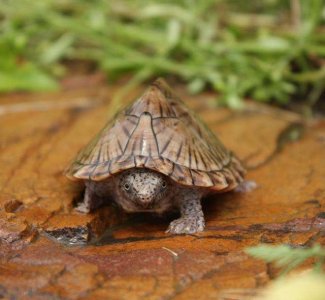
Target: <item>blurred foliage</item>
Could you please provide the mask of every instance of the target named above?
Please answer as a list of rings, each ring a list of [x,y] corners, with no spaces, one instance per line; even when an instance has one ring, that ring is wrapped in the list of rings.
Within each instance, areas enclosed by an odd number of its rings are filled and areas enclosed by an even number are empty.
[[[57,86],[54,79],[64,75],[66,61],[89,61],[107,74],[109,79],[116,79],[127,74],[132,76],[132,85],[160,76],[173,76],[185,83],[193,94],[210,88],[221,94],[219,100],[231,107],[237,108],[241,106],[243,97],[250,97],[260,101],[273,101],[283,105],[294,99],[305,99],[311,105],[319,100],[324,91],[325,75],[325,32],[324,23],[325,15],[324,0],[265,0],[261,1],[219,0],[181,0],[177,1],[121,0],[110,1],[104,0],[0,0],[0,91],[53,89]]]
[[[325,248],[323,248],[317,244],[310,248],[293,248],[287,245],[281,245],[275,246],[262,244],[257,246],[246,249],[246,252],[253,257],[261,259],[269,263],[275,263],[279,267],[284,268],[281,274],[285,274],[292,270],[296,268],[307,260],[311,258],[315,261],[313,270],[317,272],[322,272],[324,266],[325,260]]]
[[[317,244],[309,248],[294,248],[287,245],[272,245],[260,244],[260,245],[246,249],[246,253],[256,258],[261,259],[268,263],[273,263],[278,267],[282,268],[281,276],[274,281],[253,300],[280,300],[284,299],[307,300],[321,300],[325,299],[325,275],[324,271],[325,261],[325,248],[323,248]],[[292,274],[287,273],[291,271],[306,262],[306,260],[312,260],[313,266],[311,270]]]
[[[325,300],[325,278],[324,274],[322,274],[309,272],[291,276],[286,277],[271,283],[265,290],[263,290],[259,296],[253,299],[254,300],[315,300]]]

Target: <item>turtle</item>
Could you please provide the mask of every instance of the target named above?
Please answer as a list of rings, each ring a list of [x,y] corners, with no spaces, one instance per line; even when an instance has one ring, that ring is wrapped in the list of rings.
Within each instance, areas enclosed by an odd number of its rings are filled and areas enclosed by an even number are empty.
[[[179,210],[181,216],[171,222],[166,232],[173,234],[191,234],[203,231],[205,227],[205,221],[200,199],[210,194],[229,191],[234,189],[244,181],[245,170],[238,158],[229,150],[225,147],[212,131],[199,119],[170,88],[164,79],[158,78],[145,91],[143,95],[117,113],[77,156],[66,170],[65,174],[70,179],[83,181],[85,185],[85,192],[82,201],[77,205],[76,210],[83,213],[88,213],[108,202],[113,200],[125,211],[129,213],[140,212],[149,212],[161,214],[173,209]]]

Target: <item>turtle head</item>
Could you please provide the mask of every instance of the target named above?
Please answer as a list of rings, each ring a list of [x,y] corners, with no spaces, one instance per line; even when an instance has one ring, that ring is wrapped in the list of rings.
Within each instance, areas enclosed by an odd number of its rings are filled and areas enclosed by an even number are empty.
[[[123,209],[129,212],[146,211],[157,211],[157,212],[165,210],[167,200],[166,198],[170,189],[170,184],[167,177],[162,174],[146,169],[134,169],[125,171],[119,175],[118,186],[119,184],[117,202],[121,205]]]

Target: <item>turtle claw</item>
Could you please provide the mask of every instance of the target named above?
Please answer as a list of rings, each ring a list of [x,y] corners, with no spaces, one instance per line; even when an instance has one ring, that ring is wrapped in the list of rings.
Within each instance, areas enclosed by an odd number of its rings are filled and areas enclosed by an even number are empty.
[[[198,232],[202,232],[204,230],[205,224],[204,219],[195,217],[182,217],[180,218],[175,220],[171,222],[166,232],[166,233],[177,234],[193,234]]]
[[[244,193],[250,192],[256,189],[258,186],[256,182],[252,180],[246,180],[243,182],[235,188],[235,192]]]
[[[90,213],[91,209],[90,209],[89,205],[88,205],[83,202],[80,203],[79,202],[75,208],[76,211],[82,213]]]

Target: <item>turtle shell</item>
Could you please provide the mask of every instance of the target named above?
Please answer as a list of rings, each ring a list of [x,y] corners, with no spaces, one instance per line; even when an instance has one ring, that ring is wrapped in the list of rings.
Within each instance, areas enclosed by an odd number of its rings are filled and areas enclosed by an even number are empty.
[[[123,110],[99,132],[97,136],[80,152],[66,171],[66,175],[71,179],[89,180],[98,181],[104,180],[117,173],[132,168],[147,168],[165,174],[178,183],[183,185],[204,187],[219,191],[223,191],[233,189],[243,180],[244,170],[239,161],[195,115],[185,105],[171,90],[164,80],[158,78],[145,92],[140,98],[136,100]]]

